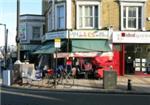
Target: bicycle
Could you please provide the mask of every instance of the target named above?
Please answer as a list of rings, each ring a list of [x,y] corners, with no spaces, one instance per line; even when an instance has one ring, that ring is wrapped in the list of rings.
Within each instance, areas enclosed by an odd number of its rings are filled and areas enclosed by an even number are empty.
[[[71,70],[66,69],[68,68],[64,68],[61,66],[57,66],[59,67],[55,70],[52,71],[54,72],[49,73],[52,75],[49,77],[52,77],[48,79],[48,82],[49,84],[52,83],[55,88],[56,88],[57,85],[63,85],[63,87],[70,87],[74,86],[74,81],[76,73],[76,68],[71,68]],[[54,82],[50,82],[51,80]]]
[[[76,68],[72,68],[72,69],[68,71],[66,68],[65,71],[63,73],[63,78],[62,83],[63,87],[70,87],[74,86],[76,73]]]

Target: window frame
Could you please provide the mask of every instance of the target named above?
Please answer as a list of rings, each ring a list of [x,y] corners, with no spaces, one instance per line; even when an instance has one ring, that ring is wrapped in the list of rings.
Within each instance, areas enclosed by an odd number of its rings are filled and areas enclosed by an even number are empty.
[[[120,3],[121,9],[121,18],[120,16],[121,20],[121,30],[142,30],[142,29],[144,26],[145,21],[144,20],[144,11],[145,3],[141,2],[143,3],[140,2],[139,4],[139,2],[135,3],[131,2],[133,3],[129,2],[122,2]],[[128,20],[127,20],[126,21],[126,27],[128,28],[124,28],[124,7],[128,8],[131,7],[136,7],[136,26],[135,28],[129,28],[128,26],[128,22],[127,24]],[[140,27],[142,28],[139,28],[139,20],[138,13],[139,9],[137,9],[137,8],[141,7],[141,26]],[[129,10],[127,8],[126,13],[126,15],[128,14]],[[127,19],[130,17],[127,16]]]
[[[35,40],[39,40],[41,37],[41,26],[37,26],[32,26],[32,39]],[[35,34],[34,29],[36,27],[37,28],[38,27],[39,29],[39,37],[33,37],[35,36],[34,32]],[[36,34],[36,36],[37,36],[37,35]]]
[[[76,25],[77,29],[100,29],[100,2],[98,1],[77,1],[76,4],[77,8],[76,6],[76,12],[77,10],[76,14],[77,12],[76,16],[77,22],[76,20]],[[80,16],[81,18],[80,14],[79,10],[80,12],[80,5],[83,9],[82,10],[83,13],[85,10],[85,6],[92,6],[92,12],[93,26],[91,27],[86,27],[85,25],[85,21],[83,21],[83,25],[84,26],[80,27]],[[98,26],[99,27],[95,28],[95,19],[93,19],[97,16],[94,16],[95,10],[95,6],[97,6],[98,10],[98,17],[97,15]],[[82,17],[85,19],[85,13]]]
[[[52,31],[53,29],[53,24],[52,19],[53,21],[53,16],[52,11],[53,13],[52,9],[49,9],[48,16],[48,23],[47,21],[48,25],[47,24],[48,27],[48,31]]]
[[[56,4],[55,7],[55,29],[65,29],[66,25],[66,17],[65,13],[66,15],[66,10],[65,3],[58,3],[60,4]],[[63,6],[64,8],[64,14],[63,12],[64,20],[64,24],[62,28],[60,27],[58,27],[58,14],[57,16],[58,12],[57,10],[59,6]]]

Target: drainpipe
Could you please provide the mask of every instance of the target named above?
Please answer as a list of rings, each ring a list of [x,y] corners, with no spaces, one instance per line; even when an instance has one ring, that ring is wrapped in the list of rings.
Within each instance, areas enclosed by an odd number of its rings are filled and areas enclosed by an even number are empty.
[[[53,29],[55,30],[56,29],[55,24],[55,0],[53,0],[52,3],[52,13],[53,17],[52,15],[53,21]]]

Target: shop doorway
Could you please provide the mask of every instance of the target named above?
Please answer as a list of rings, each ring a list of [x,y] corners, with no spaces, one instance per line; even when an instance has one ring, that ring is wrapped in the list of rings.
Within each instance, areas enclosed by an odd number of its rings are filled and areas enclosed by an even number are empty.
[[[134,50],[134,46],[132,45],[130,45],[126,44],[125,47],[125,74],[133,74],[135,72],[134,67],[134,66],[133,62],[135,58],[133,48]]]

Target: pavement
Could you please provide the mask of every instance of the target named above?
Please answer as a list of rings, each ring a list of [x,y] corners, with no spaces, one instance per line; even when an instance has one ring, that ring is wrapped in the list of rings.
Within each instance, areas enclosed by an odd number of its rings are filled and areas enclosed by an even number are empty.
[[[74,80],[74,84],[73,86],[69,84],[68,85],[58,84],[57,83],[56,88],[52,83],[48,83],[48,80],[46,79],[36,81],[32,81],[32,83],[28,84],[21,85],[15,84],[11,85],[11,87],[19,88],[36,89],[46,90],[57,91],[77,92],[92,92],[99,93],[97,92],[108,93],[113,93],[118,94],[116,93],[133,94],[145,94],[150,95],[150,76],[144,76],[128,75],[124,75],[126,76],[121,76],[117,77],[117,86],[115,88],[111,89],[104,89],[103,86],[103,81],[102,79],[98,80],[92,79],[76,79]],[[131,81],[131,83],[132,89],[130,90],[127,89],[128,79],[132,80]],[[53,82],[53,81],[54,80],[50,81]]]

